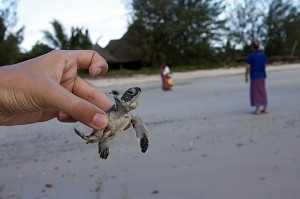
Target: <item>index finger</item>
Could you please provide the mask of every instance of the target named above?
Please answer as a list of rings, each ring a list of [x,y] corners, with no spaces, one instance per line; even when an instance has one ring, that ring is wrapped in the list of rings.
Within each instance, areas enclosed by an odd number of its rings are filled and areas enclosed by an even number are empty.
[[[91,50],[77,50],[73,51],[70,51],[71,55],[71,56],[75,58],[77,63],[77,68],[80,69],[89,69],[89,74],[93,76],[96,75],[101,74],[105,74],[108,70],[108,65],[105,59],[96,52],[97,51]]]
[[[79,77],[77,77],[74,83],[72,90],[73,93],[81,98],[86,100],[90,102],[95,105],[101,109],[106,112],[108,110],[112,107],[113,104],[111,100],[99,89],[98,89],[93,85]]]

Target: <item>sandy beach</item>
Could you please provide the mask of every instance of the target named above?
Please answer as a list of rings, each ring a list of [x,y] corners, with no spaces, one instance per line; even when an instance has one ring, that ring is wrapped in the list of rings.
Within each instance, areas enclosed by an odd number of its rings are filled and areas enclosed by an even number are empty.
[[[99,159],[97,152],[97,145],[84,143],[73,131],[74,126],[87,133],[92,130],[78,123],[72,124],[60,123],[56,120],[23,126],[0,127],[0,199],[46,199],[50,198],[83,199],[153,199],[199,199],[296,199],[300,197],[300,108],[299,104],[300,94],[300,64],[270,66],[267,70],[268,75],[267,86],[270,108],[270,113],[257,116],[250,113],[254,110],[249,104],[249,85],[244,82],[244,68],[197,71],[173,74],[175,86],[171,92],[163,92],[160,87],[160,79],[158,75],[115,78],[87,79],[106,93],[112,90],[123,91],[132,86],[141,86],[143,91],[139,107],[134,111],[142,116],[150,132],[150,142],[149,151],[145,154],[141,153],[133,129],[129,129],[110,142],[111,153],[107,160]]]

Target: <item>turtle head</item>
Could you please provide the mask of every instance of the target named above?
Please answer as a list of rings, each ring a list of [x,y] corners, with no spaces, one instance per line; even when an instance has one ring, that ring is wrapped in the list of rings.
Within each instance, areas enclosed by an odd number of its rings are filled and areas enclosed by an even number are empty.
[[[140,96],[142,92],[141,88],[137,87],[134,87],[130,88],[122,95],[121,100],[130,106],[128,108],[132,110],[133,109],[135,109],[138,105],[138,101]]]

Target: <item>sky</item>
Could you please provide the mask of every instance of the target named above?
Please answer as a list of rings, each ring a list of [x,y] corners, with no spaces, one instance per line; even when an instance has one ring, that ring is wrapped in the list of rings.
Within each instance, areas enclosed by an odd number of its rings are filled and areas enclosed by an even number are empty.
[[[111,39],[118,39],[122,37],[127,30],[129,17],[129,11],[122,0],[19,0],[17,10],[18,22],[16,28],[18,27],[25,26],[24,39],[21,45],[22,49],[26,50],[30,50],[33,45],[38,41],[46,41],[42,38],[44,37],[43,30],[54,32],[50,22],[56,19],[63,25],[67,34],[70,34],[71,27],[82,27],[89,30],[90,37],[93,43],[97,42],[100,46],[105,47]]]
[[[70,34],[71,27],[82,27],[89,30],[89,34],[93,43],[97,42],[100,46],[105,47],[111,39],[118,39],[122,37],[127,30],[129,17],[129,11],[126,7],[124,0],[19,0],[17,12],[18,22],[16,29],[25,26],[24,37],[21,47],[24,51],[30,50],[33,45],[38,41],[44,42],[42,30],[46,30],[52,32],[53,30],[50,22],[56,19],[64,26],[66,33]],[[296,2],[300,0],[295,0]]]

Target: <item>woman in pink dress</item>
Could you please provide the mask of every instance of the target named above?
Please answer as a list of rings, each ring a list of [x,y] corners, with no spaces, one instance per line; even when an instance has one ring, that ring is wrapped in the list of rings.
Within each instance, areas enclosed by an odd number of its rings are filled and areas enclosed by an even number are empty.
[[[168,65],[164,63],[164,64],[161,65],[160,69],[160,73],[162,80],[162,90],[166,91],[170,91],[172,86],[171,80],[172,81],[170,74],[171,74],[170,69]]]

